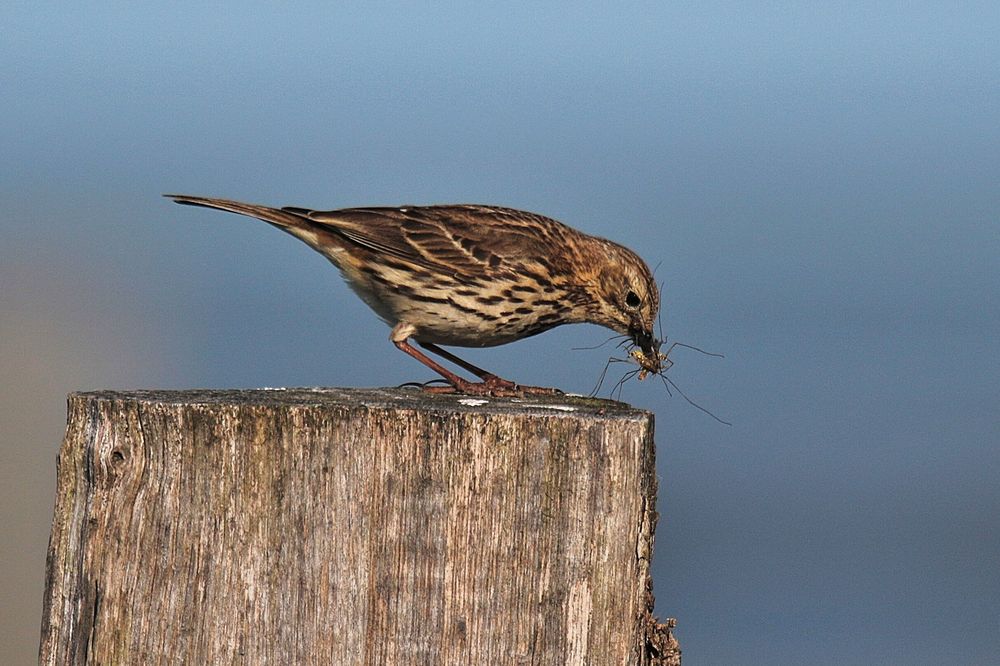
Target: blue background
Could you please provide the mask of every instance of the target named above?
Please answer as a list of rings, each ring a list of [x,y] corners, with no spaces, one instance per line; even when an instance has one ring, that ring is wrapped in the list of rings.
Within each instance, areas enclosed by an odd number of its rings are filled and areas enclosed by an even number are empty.
[[[995,664],[1000,646],[1000,278],[1000,11],[995,3],[709,3],[492,5],[444,4],[277,5],[244,3],[75,6],[7,3],[0,12],[0,169],[0,511],[3,519],[1,632],[7,663],[31,663],[37,648],[44,560],[67,392],[80,389],[394,384],[430,375],[388,344],[386,329],[317,253],[257,221],[172,205],[159,194],[172,191],[322,208],[372,204],[467,202],[503,204],[541,212],[636,248],[663,280],[664,333],[727,356],[719,360],[679,350],[671,376],[690,396],[735,425],[725,428],[652,382],[628,384],[624,399],[656,412],[661,513],[654,564],[658,615],[676,616],[686,664]],[[469,359],[523,382],[589,392],[610,351],[572,349],[605,340],[604,329],[575,325],[504,347],[470,352]]]

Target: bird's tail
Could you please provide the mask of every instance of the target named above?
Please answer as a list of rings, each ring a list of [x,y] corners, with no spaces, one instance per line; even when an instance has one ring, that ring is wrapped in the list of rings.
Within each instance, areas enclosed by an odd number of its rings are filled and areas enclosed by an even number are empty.
[[[303,216],[281,209],[229,200],[176,194],[165,194],[164,196],[180,204],[213,208],[257,218],[293,233],[295,229],[300,229],[309,225],[308,220]]]
[[[172,194],[166,194],[165,196],[181,204],[218,209],[260,219],[298,238],[332,260],[331,251],[341,245],[332,229],[314,223],[308,217],[309,210],[304,209],[282,209],[240,202],[231,200]]]

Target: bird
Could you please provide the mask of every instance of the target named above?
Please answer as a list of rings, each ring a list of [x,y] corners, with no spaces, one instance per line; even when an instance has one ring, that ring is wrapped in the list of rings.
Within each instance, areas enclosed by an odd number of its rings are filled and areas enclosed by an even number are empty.
[[[520,385],[465,361],[440,346],[491,347],[532,336],[563,324],[588,322],[612,329],[637,351],[630,356],[647,372],[660,372],[665,357],[653,332],[659,309],[659,289],[646,263],[633,251],[618,243],[585,233],[544,215],[507,207],[471,204],[385,206],[319,210],[297,207],[271,207],[225,199],[177,194],[163,195],[179,204],[216,209],[259,219],[303,241],[337,266],[348,285],[391,329],[389,338],[396,347],[440,375],[448,384],[428,390],[486,396],[517,396],[562,393],[558,389]],[[478,383],[460,376],[412,345],[409,341],[477,376]]]

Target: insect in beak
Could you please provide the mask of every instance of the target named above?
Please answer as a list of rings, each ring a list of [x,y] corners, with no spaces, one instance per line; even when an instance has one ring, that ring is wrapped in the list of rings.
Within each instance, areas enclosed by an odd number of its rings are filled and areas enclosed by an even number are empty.
[[[649,374],[657,375],[667,371],[673,365],[673,361],[668,358],[668,353],[663,353],[659,351],[660,347],[660,341],[654,341],[655,350],[634,349],[628,353],[637,363],[640,367],[638,378],[640,381],[645,379]]]

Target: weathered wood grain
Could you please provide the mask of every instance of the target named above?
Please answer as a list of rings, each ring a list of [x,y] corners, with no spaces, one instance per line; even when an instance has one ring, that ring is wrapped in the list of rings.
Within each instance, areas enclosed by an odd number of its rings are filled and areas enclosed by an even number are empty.
[[[40,662],[48,664],[662,664],[670,633],[650,617],[649,566],[656,515],[652,415],[617,403],[576,398],[481,401],[402,390],[295,389],[267,391],[95,392],[70,395],[67,435],[59,456],[56,506],[49,550]]]

